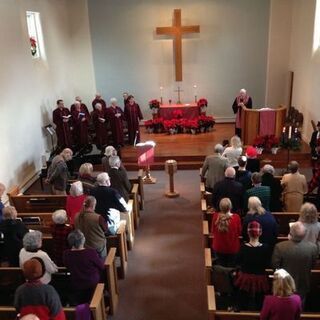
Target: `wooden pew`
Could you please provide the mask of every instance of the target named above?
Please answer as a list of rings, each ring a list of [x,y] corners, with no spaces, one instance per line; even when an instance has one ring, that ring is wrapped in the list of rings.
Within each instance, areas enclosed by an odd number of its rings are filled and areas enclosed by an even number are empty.
[[[260,313],[258,312],[247,312],[243,311],[239,312],[231,312],[224,310],[217,310],[216,300],[214,286],[207,286],[207,300],[208,306],[209,320],[259,320],[260,318]],[[311,319],[320,319],[320,313],[302,313],[300,319],[304,320]]]
[[[89,306],[93,320],[106,320],[107,316],[105,308],[104,295],[104,283],[99,283],[95,290]],[[0,320],[16,319],[16,309],[12,306],[0,306]],[[63,307],[64,311],[66,315],[67,320],[76,320],[76,313],[75,315],[76,307]]]
[[[138,188],[139,200],[140,210],[144,210],[144,189],[143,176],[144,172],[143,169],[139,169],[137,178],[135,178],[129,179],[132,185],[137,184],[138,184]]]
[[[104,263],[105,267],[105,274],[107,290],[109,294],[109,313],[114,314],[117,308],[119,300],[119,293],[117,275],[116,271],[115,260],[116,248],[111,248],[109,251]],[[16,288],[25,282],[21,268],[1,267],[0,270],[0,279],[1,289],[4,290],[8,287],[8,295],[13,295]],[[104,300],[103,303],[103,308],[99,297],[102,295],[103,300],[103,289],[105,284],[100,284],[98,293],[97,288],[94,295],[91,301],[90,308],[91,310],[91,305],[94,306],[95,314],[99,315],[98,319],[105,319],[107,317],[101,318],[101,312],[105,313]],[[68,286],[69,275],[66,268],[59,268],[59,273],[67,277],[64,281],[66,286]],[[73,310],[74,312],[74,308],[65,308],[66,310],[70,309],[72,313]],[[2,315],[0,310],[0,320]]]
[[[16,208],[17,212],[31,213],[52,212],[58,209],[65,209],[66,205],[66,196],[64,195],[10,195],[10,202]]]
[[[140,219],[140,211],[139,200],[139,196],[138,192],[139,186],[138,184],[133,184],[130,195],[130,199],[134,200],[133,201],[133,213],[134,225],[135,229],[137,229],[139,225]]]

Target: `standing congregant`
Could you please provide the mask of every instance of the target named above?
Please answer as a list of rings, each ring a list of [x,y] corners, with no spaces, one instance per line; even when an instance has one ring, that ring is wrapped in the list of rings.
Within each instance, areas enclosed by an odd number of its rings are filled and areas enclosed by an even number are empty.
[[[95,103],[95,108],[91,115],[94,127],[96,136],[95,138],[95,142],[97,146],[98,149],[102,149],[108,142],[108,132],[106,124],[106,113],[102,106],[103,105],[99,102]]]
[[[252,99],[247,93],[246,89],[241,89],[238,96],[236,97],[232,106],[232,108],[234,112],[236,115],[236,119],[235,134],[241,137],[241,111],[243,107],[252,108]]]
[[[117,99],[115,98],[111,98],[110,100],[111,106],[107,108],[106,115],[111,127],[113,143],[114,147],[123,146],[124,144],[123,122],[124,118],[124,114],[121,108],[117,106]]]
[[[88,137],[88,128],[90,117],[86,107],[84,108],[79,101],[75,101],[74,105],[74,109],[72,112],[72,116],[74,128],[73,129],[73,134],[74,140],[76,147],[80,148],[80,149],[88,145],[89,142]]]
[[[124,112],[126,120],[128,125],[129,143],[133,145],[135,142],[135,137],[137,143],[140,142],[140,135],[139,120],[142,120],[143,118],[139,105],[135,102],[134,98],[131,94],[128,98],[128,102],[125,106]]]
[[[71,116],[70,112],[66,107],[65,109],[63,100],[59,99],[58,101],[57,99],[57,107],[53,112],[53,121],[56,126],[57,141],[57,145],[60,150],[61,150],[66,147],[71,147],[72,145],[72,140],[70,128],[71,126]]]

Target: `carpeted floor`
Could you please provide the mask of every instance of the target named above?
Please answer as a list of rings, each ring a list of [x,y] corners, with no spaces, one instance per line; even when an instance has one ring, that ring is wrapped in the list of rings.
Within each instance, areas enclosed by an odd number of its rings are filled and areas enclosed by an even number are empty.
[[[200,207],[199,171],[179,171],[175,176],[176,191],[180,192],[180,198],[170,199],[163,196],[168,184],[168,177],[165,172],[155,171],[151,174],[158,179],[156,185],[145,185],[145,197],[146,201],[145,210],[141,212],[142,216],[141,223],[136,235],[134,248],[129,254],[128,274],[124,280],[119,281],[120,299],[117,313],[110,319],[117,320],[158,320],[183,319],[202,320],[207,318],[206,293],[204,271],[204,261],[202,235],[202,221]]]

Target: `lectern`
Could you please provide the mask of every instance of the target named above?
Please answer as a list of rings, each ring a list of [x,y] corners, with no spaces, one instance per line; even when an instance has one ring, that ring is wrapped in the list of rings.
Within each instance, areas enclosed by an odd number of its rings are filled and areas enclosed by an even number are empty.
[[[141,142],[137,144],[136,145],[138,153],[138,165],[141,166],[145,166],[146,175],[143,178],[143,182],[147,184],[152,184],[156,183],[156,179],[151,176],[150,171],[150,166],[154,161],[154,148],[156,144],[154,141],[148,141],[144,142]]]
[[[266,108],[258,109],[249,109],[245,107],[242,108],[241,117],[242,141],[244,145],[252,145],[254,140],[258,135],[262,136],[267,135],[274,135],[280,138],[285,121],[287,109],[285,106],[281,105],[277,108],[273,109]]]

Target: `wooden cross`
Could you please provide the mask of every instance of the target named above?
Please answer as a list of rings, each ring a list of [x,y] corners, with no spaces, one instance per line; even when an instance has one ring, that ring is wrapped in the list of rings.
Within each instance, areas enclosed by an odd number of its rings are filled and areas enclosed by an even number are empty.
[[[178,93],[178,99],[177,104],[181,104],[180,93],[184,91],[183,90],[182,91],[178,85],[178,89],[174,91]]]
[[[182,81],[182,35],[189,33],[200,33],[200,25],[186,26],[181,26],[181,9],[174,9],[174,13],[173,26],[171,27],[156,27],[156,35],[169,35],[173,37],[174,50],[175,54],[175,71],[176,81]]]

